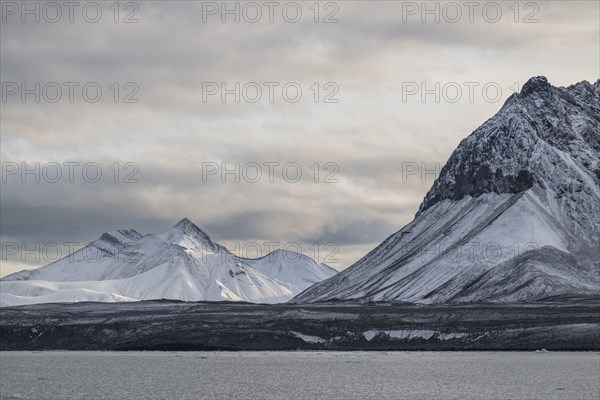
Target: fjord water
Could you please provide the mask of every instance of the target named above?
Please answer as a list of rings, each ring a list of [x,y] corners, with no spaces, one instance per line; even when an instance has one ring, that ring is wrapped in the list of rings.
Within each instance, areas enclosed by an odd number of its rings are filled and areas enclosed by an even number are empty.
[[[4,399],[18,398],[25,399],[236,399],[473,399],[598,399],[600,395],[600,354],[595,352],[308,352],[1,352],[0,357],[0,396]]]

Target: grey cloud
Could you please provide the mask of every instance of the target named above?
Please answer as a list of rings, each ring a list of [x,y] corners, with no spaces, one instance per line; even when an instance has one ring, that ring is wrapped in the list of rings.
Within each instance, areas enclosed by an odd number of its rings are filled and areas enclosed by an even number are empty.
[[[540,24],[515,24],[508,18],[499,23],[422,24],[414,20],[402,24],[398,2],[340,2],[339,24],[314,24],[308,20],[298,24],[201,24],[198,2],[141,2],[139,25],[115,24],[105,20],[98,24],[2,24],[0,68],[3,81],[99,81],[105,88],[112,82],[136,81],[140,85],[139,104],[113,103],[108,96],[98,103],[23,103],[13,100],[2,104],[1,161],[97,161],[104,166],[131,161],[140,165],[139,184],[86,183],[43,185],[1,184],[1,240],[38,241],[91,241],[108,230],[131,227],[147,233],[162,231],[184,216],[193,219],[218,241],[333,241],[339,244],[341,265],[346,266],[411,219],[432,181],[415,176],[403,181],[402,163],[443,164],[459,141],[498,110],[501,103],[401,102],[402,82],[499,81],[505,89],[534,75],[546,74],[554,85],[598,78],[599,45],[598,4],[594,2],[540,2]],[[339,164],[338,185],[314,184],[307,178],[298,183],[221,184],[218,180],[201,181],[201,163],[206,162],[237,162],[294,161],[306,168],[315,162]],[[301,103],[202,103],[200,93],[202,81],[299,81],[306,91]],[[336,81],[340,87],[338,104],[313,103],[308,86],[315,82]]]

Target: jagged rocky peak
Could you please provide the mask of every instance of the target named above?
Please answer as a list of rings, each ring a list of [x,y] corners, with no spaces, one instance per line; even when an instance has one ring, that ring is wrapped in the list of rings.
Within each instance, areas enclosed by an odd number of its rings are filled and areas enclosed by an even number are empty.
[[[521,96],[526,96],[533,93],[536,93],[540,95],[545,96],[551,95],[552,91],[552,87],[545,76],[537,76],[531,78],[524,84],[520,93]]]
[[[600,80],[593,85],[585,80],[565,88],[552,86],[545,77],[539,76],[528,80],[519,93],[511,96],[496,115],[487,121],[461,142],[450,158],[420,206],[418,215],[443,199],[458,200],[466,196],[477,197],[486,193],[520,193],[537,185],[561,191],[560,186],[570,185],[572,181],[597,185],[600,178],[599,156],[600,152]]]

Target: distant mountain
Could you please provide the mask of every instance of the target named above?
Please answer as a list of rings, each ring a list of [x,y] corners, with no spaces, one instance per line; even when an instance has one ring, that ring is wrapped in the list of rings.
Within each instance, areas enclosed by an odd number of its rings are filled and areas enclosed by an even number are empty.
[[[312,258],[293,252],[281,250],[275,250],[267,255],[257,259],[244,259],[245,262],[261,273],[271,278],[284,283],[296,294],[300,293],[307,288],[332,276],[338,273],[336,270],[322,263],[318,265]]]
[[[511,96],[496,115],[487,121],[459,144],[423,201],[414,220],[345,271],[311,287],[296,297],[293,302],[314,302],[328,300],[396,301],[426,303],[505,302],[527,302],[545,299],[600,295],[600,79],[594,84],[584,81],[568,87],[552,87],[544,77],[534,77],[525,84],[520,93]]]
[[[323,264],[319,265],[309,257],[292,252],[278,251],[256,260],[238,257],[210,239],[208,235],[186,218],[172,228],[159,234],[142,235],[134,230],[119,230],[103,234],[100,238],[71,255],[41,268],[23,271],[7,276],[0,280],[0,306],[7,306],[38,303],[94,301],[107,302],[159,299],[169,299],[187,301],[243,301],[259,303],[274,303],[285,302],[312,284],[334,275],[337,271]]]

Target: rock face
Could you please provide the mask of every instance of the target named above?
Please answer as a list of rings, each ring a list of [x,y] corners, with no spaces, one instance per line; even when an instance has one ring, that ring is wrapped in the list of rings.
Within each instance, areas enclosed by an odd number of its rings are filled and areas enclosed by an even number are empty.
[[[159,234],[142,235],[134,230],[119,230],[103,234],[99,239],[69,256],[41,268],[22,271],[8,276],[0,280],[0,305],[7,306],[41,303],[93,301],[110,302],[162,299],[189,301],[243,301],[261,303],[272,303],[285,302],[312,284],[335,274],[335,270],[325,265],[315,263],[311,258],[292,252],[278,251],[256,260],[237,257],[222,246],[213,242],[207,234],[187,219],[183,219],[172,228]]]
[[[534,77],[523,86],[521,93],[512,95],[506,102],[501,111],[460,143],[424,200],[419,210],[421,212],[443,199],[459,200],[466,196],[476,197],[486,193],[519,193],[531,188],[536,184],[544,188],[554,189],[560,194],[573,190],[569,185],[582,189],[582,185],[577,186],[574,182],[596,185],[588,188],[587,193],[597,193],[600,170],[598,159],[600,152],[600,134],[598,130],[600,115],[600,80],[593,85],[584,81],[568,88],[553,88],[544,77]]]
[[[462,141],[453,153],[420,206],[414,220],[345,271],[310,288],[296,297],[294,302],[311,302],[328,300],[401,301],[424,303],[470,302],[512,302],[533,301],[560,296],[600,296],[600,80],[593,84],[584,81],[568,87],[552,87],[544,77],[534,77],[524,85],[521,92],[510,97],[499,112]]]

